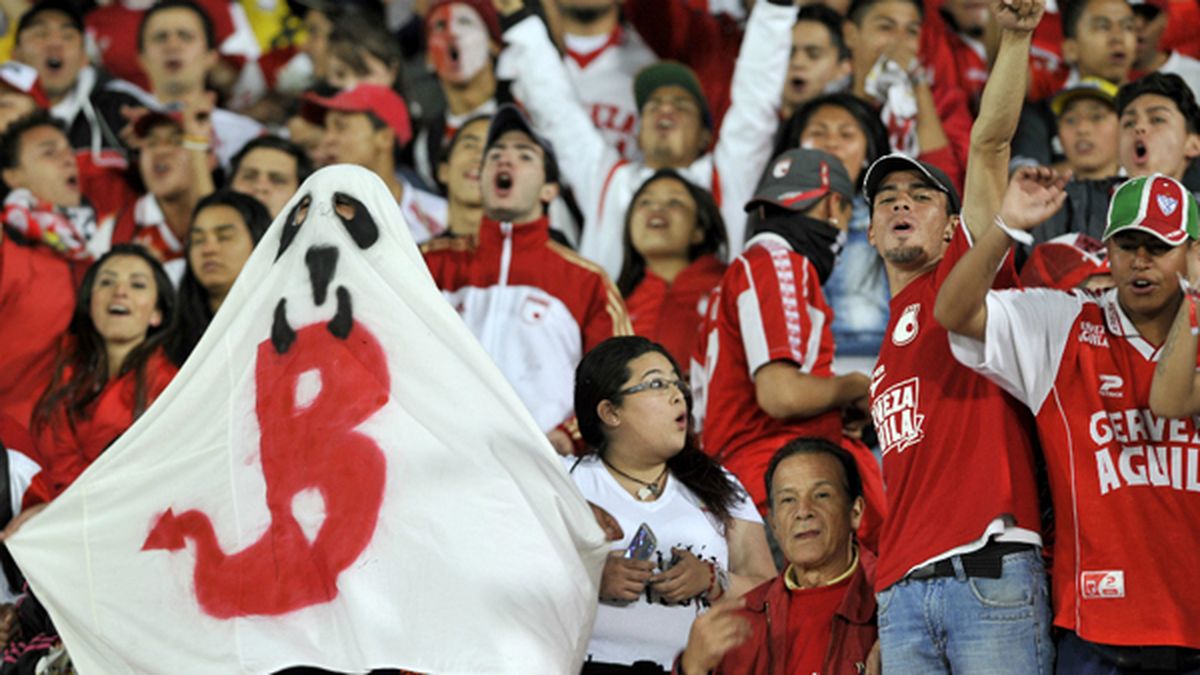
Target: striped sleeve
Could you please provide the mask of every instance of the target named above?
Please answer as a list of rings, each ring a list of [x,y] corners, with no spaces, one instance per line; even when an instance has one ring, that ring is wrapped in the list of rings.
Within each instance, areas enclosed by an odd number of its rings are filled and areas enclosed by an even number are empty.
[[[825,327],[826,315],[811,304],[808,291],[809,284],[815,280],[815,271],[806,259],[782,247],[762,247],[747,254],[733,264],[740,267],[746,279],[745,288],[737,296],[737,314],[750,378],[757,370],[771,361],[784,360],[793,362],[805,373],[811,373],[819,353],[821,337]]]

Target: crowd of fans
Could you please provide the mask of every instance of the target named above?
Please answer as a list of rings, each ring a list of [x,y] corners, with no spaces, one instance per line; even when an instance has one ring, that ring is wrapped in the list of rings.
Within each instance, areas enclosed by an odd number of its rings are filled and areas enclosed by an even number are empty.
[[[1200,673],[1200,603],[1189,599],[1200,557],[1199,382],[1195,382],[1200,223],[1193,191],[1200,189],[1200,36],[1192,31],[1200,6],[1189,0],[816,0],[287,0],[6,0],[0,52],[0,319],[0,433],[9,465],[0,511],[10,533],[64,491],[155,399],[190,355],[272,220],[304,218],[282,210],[313,170],[345,162],[373,171],[393,195],[436,283],[527,406],[612,539],[584,673],[951,672]],[[4,672],[27,672],[61,645],[12,565],[4,565]]]

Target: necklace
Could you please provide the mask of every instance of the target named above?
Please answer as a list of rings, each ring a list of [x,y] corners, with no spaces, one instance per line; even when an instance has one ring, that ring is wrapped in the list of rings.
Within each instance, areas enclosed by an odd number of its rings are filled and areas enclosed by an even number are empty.
[[[659,486],[668,471],[668,467],[664,466],[663,470],[653,482],[647,482],[630,475],[622,471],[614,466],[605,459],[602,458],[602,462],[610,469],[619,475],[642,486],[636,493],[637,499],[641,501],[649,501],[660,496],[663,488]]]

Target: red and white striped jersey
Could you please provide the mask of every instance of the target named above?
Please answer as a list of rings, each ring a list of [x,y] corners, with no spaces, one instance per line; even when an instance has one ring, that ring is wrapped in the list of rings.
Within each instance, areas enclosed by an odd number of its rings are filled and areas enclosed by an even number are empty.
[[[807,259],[794,251],[780,236],[766,232],[752,238],[746,251],[729,266],[701,324],[699,345],[690,370],[694,397],[694,417],[701,430],[702,447],[739,478],[761,510],[766,503],[764,473],[774,452],[796,436],[820,436],[840,445],[842,424],[839,409],[805,419],[778,420],[766,414],[757,403],[754,376],[758,369],[773,361],[790,361],[806,374],[831,378],[834,344],[831,327],[833,315],[821,289],[817,271]]]

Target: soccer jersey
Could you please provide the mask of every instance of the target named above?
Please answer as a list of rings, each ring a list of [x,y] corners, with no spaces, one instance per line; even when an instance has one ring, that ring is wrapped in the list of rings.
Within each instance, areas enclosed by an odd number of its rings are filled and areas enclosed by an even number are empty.
[[[755,371],[773,361],[788,361],[805,374],[831,378],[834,344],[831,329],[832,313],[823,295],[816,269],[776,234],[766,233],[754,236],[745,252],[730,265],[700,327],[702,353],[694,355],[690,375],[694,392],[694,408],[705,452],[715,457],[742,482],[761,509],[767,502],[762,478],[774,452],[796,436],[819,436],[839,444],[841,437],[841,410],[832,410],[806,419],[775,419],[764,412],[757,402],[754,379]]]
[[[911,282],[891,300],[891,316],[871,383],[872,415],[883,454],[883,475],[888,497],[888,519],[883,523],[875,588],[881,591],[903,578],[912,568],[983,543],[986,536],[1002,533],[1006,538],[1038,543],[1039,515],[1033,466],[1032,425],[1019,403],[986,378],[955,362],[950,350],[947,332],[934,320],[933,311],[939,289],[956,262],[969,250],[968,234],[961,224],[938,267]],[[1006,262],[997,283],[1010,285],[1015,279],[1010,261]]]
[[[954,335],[952,345],[957,359],[993,379],[1034,411],[1047,464],[1056,515],[1057,530],[1053,574],[1055,623],[1093,642],[1120,645],[1171,645],[1200,648],[1200,601],[1194,578],[1200,564],[1200,437],[1196,418],[1164,420],[1149,411],[1149,393],[1159,349],[1142,338],[1118,303],[1115,289],[1102,294],[1037,289],[988,293],[985,342]]]
[[[581,101],[588,109],[594,124],[625,159],[636,159],[639,155],[636,134],[639,114],[633,94],[633,79],[641,69],[656,62],[658,58],[633,29],[618,25],[610,35],[593,38],[568,34],[564,36],[566,51],[565,63],[571,80],[580,96]]]

